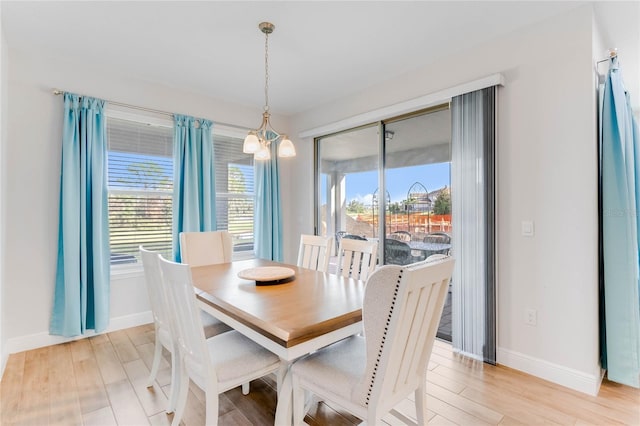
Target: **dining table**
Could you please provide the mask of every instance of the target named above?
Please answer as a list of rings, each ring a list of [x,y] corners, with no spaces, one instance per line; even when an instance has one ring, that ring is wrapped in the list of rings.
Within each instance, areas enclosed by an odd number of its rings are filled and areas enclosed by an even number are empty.
[[[278,385],[278,400],[275,419],[275,425],[291,424],[292,392],[289,368],[295,360],[316,350],[362,331],[362,309],[365,282],[351,278],[261,259],[246,260],[191,268],[193,282],[198,302],[202,309],[280,357],[281,364],[279,377],[283,379]],[[267,267],[288,268],[292,276],[272,281],[256,281],[238,277],[246,272]]]
[[[438,253],[442,253],[451,249],[451,243],[440,243],[417,241],[411,241],[407,243],[412,250],[416,250],[424,252],[424,257],[428,257],[428,255]]]

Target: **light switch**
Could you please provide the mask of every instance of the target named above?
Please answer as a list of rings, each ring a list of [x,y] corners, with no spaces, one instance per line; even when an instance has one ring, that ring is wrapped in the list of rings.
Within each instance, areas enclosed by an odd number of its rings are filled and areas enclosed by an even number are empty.
[[[534,225],[533,221],[522,221],[521,227],[522,229],[522,236],[529,237],[533,237],[534,235]]]

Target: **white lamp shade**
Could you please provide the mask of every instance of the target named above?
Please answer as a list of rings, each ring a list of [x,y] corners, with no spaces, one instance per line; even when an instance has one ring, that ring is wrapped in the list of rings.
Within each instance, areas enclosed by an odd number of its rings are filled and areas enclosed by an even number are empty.
[[[243,147],[243,152],[246,153],[255,153],[259,151],[261,145],[257,136],[253,133],[249,133],[245,138],[244,140]]]
[[[280,143],[278,149],[278,155],[281,157],[292,157],[296,156],[296,153],[295,148],[291,140],[289,140],[286,136]]]
[[[272,157],[270,157],[270,152],[269,148],[265,145],[260,144],[260,147],[258,151],[254,153],[254,160],[268,160]]]

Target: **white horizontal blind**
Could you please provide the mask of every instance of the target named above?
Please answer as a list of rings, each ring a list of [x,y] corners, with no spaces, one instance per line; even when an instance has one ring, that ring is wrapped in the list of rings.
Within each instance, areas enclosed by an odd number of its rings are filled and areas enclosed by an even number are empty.
[[[219,230],[226,229],[231,233],[235,257],[244,255],[248,257],[253,255],[254,239],[254,178],[253,155],[242,153],[243,140],[239,138],[217,135],[214,127],[214,136],[213,134],[216,178],[216,194],[217,226]]]
[[[172,191],[173,187],[173,160],[172,156],[173,132],[171,128],[109,117],[107,121],[108,153],[108,175],[110,243],[112,265],[139,263],[138,245],[142,245],[147,249],[160,252],[164,257],[171,258]]]

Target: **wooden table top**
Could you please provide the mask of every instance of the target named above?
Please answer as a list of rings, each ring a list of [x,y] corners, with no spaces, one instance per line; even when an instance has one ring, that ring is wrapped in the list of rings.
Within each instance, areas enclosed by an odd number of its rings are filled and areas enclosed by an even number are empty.
[[[194,286],[199,300],[222,312],[282,346],[288,348],[362,320],[362,305],[364,293],[364,282],[331,274],[280,263],[258,259],[191,268]],[[239,271],[260,266],[284,266],[295,270],[295,276],[282,284],[257,286],[255,282],[242,279],[237,276]]]

